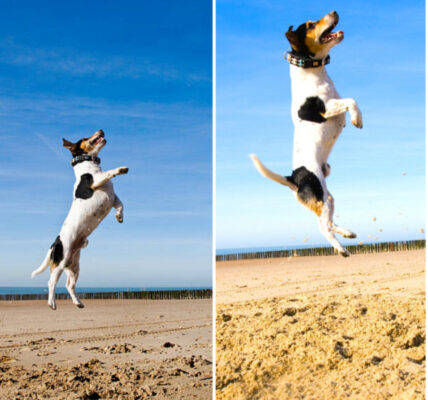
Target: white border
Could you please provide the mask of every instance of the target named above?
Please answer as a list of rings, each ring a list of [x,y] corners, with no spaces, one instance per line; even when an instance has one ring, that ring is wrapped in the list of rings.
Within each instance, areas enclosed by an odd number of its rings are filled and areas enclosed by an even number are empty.
[[[212,400],[216,398],[215,394],[216,388],[216,0],[212,0],[212,289],[212,355],[212,369]]]
[[[428,176],[427,177],[428,169],[428,164],[427,160],[428,150],[428,138],[427,134],[428,130],[427,118],[428,114],[427,101],[428,95],[427,84],[428,74],[427,76],[428,54],[427,47],[428,39],[427,28],[428,18],[427,5],[425,5],[425,191],[424,195],[425,201],[425,227],[424,225],[425,232],[424,236],[426,241],[427,235],[428,221],[428,217],[427,213],[428,209],[427,204],[427,200]],[[428,254],[428,250],[426,247],[425,256],[425,293],[428,286],[428,278],[426,269],[427,265]],[[425,313],[426,317],[425,324],[425,333],[428,326],[428,307],[427,302],[425,306],[426,308]],[[425,398],[428,398],[428,387],[425,383]],[[425,367],[425,371],[426,379],[428,376],[427,369]],[[425,294],[425,301],[427,296]]]

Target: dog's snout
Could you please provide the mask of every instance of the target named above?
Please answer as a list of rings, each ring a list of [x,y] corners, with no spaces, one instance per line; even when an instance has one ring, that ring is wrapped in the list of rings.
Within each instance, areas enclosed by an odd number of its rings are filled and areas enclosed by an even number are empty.
[[[103,130],[100,129],[96,132],[102,136],[104,136],[104,134]]]
[[[337,17],[338,15],[338,13],[334,10],[330,12],[330,15]]]

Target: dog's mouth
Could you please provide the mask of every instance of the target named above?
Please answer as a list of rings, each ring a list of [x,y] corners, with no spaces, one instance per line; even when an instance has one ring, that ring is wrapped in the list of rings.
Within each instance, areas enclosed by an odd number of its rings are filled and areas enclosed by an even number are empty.
[[[343,39],[344,35],[343,31],[341,31],[333,32],[333,30],[336,26],[338,22],[338,16],[333,23],[323,32],[320,38],[320,43],[322,44],[326,44],[334,40]]]
[[[102,142],[106,142],[106,140],[104,138],[104,133],[105,132],[101,131],[100,132],[94,139],[90,141],[90,145],[93,146]]]

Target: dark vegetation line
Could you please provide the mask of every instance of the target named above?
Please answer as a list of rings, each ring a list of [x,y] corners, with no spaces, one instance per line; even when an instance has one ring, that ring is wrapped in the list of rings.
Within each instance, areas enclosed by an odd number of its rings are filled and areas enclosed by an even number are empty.
[[[333,247],[317,247],[314,248],[269,251],[242,253],[228,254],[216,256],[216,261],[227,261],[253,259],[276,258],[284,257],[307,256],[319,256],[334,255],[335,251]],[[410,241],[387,242],[345,246],[351,254],[360,254],[373,253],[388,252],[421,249],[425,248],[426,244],[426,240],[414,240]]]

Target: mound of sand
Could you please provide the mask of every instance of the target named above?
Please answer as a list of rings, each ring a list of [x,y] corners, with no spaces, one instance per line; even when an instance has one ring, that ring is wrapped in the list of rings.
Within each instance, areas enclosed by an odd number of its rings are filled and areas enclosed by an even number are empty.
[[[356,399],[425,399],[425,250],[353,255],[347,259],[331,256],[246,260],[217,263],[217,306],[216,346],[217,359],[216,374],[217,399],[310,399],[323,400],[351,398]]]
[[[207,383],[200,381],[201,375],[205,375],[205,380],[211,380],[210,362],[200,357],[194,358],[178,357],[167,361],[160,366],[144,368],[138,365],[128,364],[107,368],[99,359],[92,359],[87,362],[71,367],[65,367],[51,363],[40,368],[27,369],[21,366],[0,365],[0,387],[14,387],[9,393],[10,398],[47,399],[79,399],[83,400],[96,399],[108,399],[121,398],[125,399],[182,398],[181,393],[183,386],[179,381],[181,376],[185,376],[188,384],[195,390],[203,388]]]
[[[422,297],[406,299],[383,294],[358,295],[300,296],[292,298],[276,298],[217,306],[217,399],[245,399],[296,398],[329,399],[357,398],[384,399],[399,393],[409,399],[425,397],[425,303]]]

